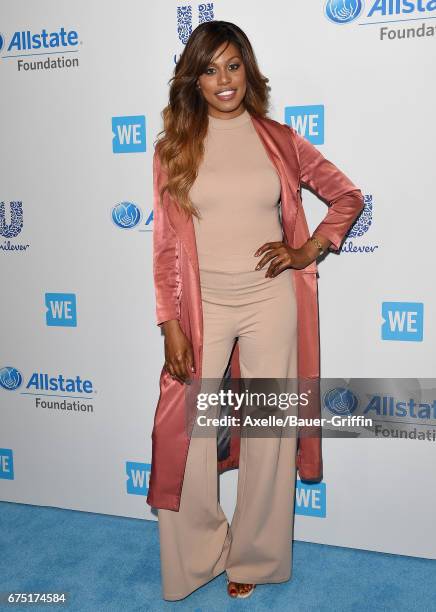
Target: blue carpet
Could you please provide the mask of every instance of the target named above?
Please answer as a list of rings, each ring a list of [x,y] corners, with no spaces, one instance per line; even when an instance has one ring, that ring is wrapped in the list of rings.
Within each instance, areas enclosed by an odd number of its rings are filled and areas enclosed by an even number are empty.
[[[21,504],[0,502],[0,592],[68,591],[70,595],[70,604],[56,608],[80,612],[186,610],[193,612],[221,612],[225,610],[348,611],[415,611],[424,612],[436,610],[436,561],[301,542],[293,542],[293,574],[290,582],[273,585],[258,585],[251,599],[232,601],[225,592],[225,572],[180,602],[165,602],[161,597],[158,526],[156,522]],[[14,606],[0,607],[4,610],[51,609],[55,606]]]

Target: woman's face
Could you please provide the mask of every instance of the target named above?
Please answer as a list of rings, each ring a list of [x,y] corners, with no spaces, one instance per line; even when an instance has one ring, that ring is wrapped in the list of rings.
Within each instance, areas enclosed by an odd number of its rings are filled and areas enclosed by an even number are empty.
[[[203,74],[199,76],[197,83],[200,87],[200,95],[202,95],[208,104],[208,114],[218,118],[232,118],[242,113],[245,108],[243,102],[246,91],[246,79],[245,68],[238,48],[232,43],[228,44],[227,48],[222,52],[227,43],[223,43],[216,51],[215,55]],[[224,95],[219,95],[221,91]]]

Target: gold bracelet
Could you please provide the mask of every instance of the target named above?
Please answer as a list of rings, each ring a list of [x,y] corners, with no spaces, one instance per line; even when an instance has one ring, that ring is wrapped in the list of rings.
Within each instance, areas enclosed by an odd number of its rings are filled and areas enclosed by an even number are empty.
[[[320,254],[321,256],[324,252],[323,246],[315,236],[313,236],[308,239],[310,240],[316,245],[320,252]]]

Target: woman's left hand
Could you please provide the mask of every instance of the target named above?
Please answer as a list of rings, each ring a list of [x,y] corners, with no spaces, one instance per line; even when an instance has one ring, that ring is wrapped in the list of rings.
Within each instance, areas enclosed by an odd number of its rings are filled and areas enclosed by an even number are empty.
[[[265,253],[264,257],[260,260],[255,269],[261,269],[267,262],[272,261],[264,277],[275,277],[284,270],[291,267],[299,270],[306,267],[315,260],[318,252],[316,246],[307,243],[298,249],[293,249],[283,242],[269,242],[264,244],[256,251],[255,256],[259,256]]]

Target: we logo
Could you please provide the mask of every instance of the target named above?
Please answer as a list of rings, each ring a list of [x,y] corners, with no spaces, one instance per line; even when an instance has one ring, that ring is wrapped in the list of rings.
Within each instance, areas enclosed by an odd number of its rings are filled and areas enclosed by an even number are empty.
[[[423,327],[424,307],[423,303],[409,302],[382,302],[382,317],[383,321],[381,329],[381,336],[383,340],[412,341],[423,341]]]
[[[304,106],[293,106],[285,107],[285,123],[289,125],[310,142],[315,145],[324,144],[324,105],[306,105]]]
[[[298,480],[297,479],[295,495],[295,514],[325,518],[326,516],[326,483],[306,484]]]
[[[112,137],[113,153],[133,153],[146,151],[146,133],[145,116],[134,116],[112,117]]]
[[[47,326],[77,327],[76,295],[71,293],[45,293],[45,304],[47,309],[46,314],[46,322]]]
[[[13,453],[12,449],[0,448],[0,478],[2,479],[13,480],[14,478],[13,457]]]
[[[126,482],[126,486],[127,494],[142,495],[148,495],[149,482],[151,470],[151,464],[128,461],[126,461],[126,473],[127,477]]]

